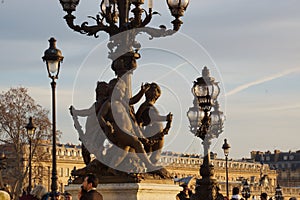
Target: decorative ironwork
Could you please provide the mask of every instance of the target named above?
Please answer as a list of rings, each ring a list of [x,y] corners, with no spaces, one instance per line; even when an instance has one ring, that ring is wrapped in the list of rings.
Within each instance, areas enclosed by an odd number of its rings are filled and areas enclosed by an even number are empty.
[[[165,25],[161,25],[157,28],[150,27],[146,26],[151,22],[153,16],[159,14],[158,12],[152,11],[152,0],[148,0],[148,12],[143,8],[144,0],[102,0],[100,4],[100,12],[95,16],[87,16],[95,22],[92,26],[86,21],[77,26],[75,22],[76,17],[72,14],[76,9],[77,5],[79,4],[79,0],[60,0],[63,10],[68,13],[64,17],[68,26],[74,31],[91,36],[98,37],[98,33],[102,31],[108,33],[110,37],[110,41],[107,45],[110,51],[108,57],[113,60],[112,67],[118,77],[122,76],[129,71],[136,68],[136,59],[141,58],[138,52],[141,46],[139,42],[136,41],[136,36],[141,33],[145,33],[149,35],[150,39],[155,38],[168,36],[173,34],[180,29],[182,22],[180,19],[189,4],[189,0],[178,0],[174,1],[168,0],[167,2],[172,14],[176,19],[172,21],[173,29],[167,29]],[[127,63],[125,68],[116,64]],[[122,36],[118,37],[118,36],[116,36],[122,32]]]

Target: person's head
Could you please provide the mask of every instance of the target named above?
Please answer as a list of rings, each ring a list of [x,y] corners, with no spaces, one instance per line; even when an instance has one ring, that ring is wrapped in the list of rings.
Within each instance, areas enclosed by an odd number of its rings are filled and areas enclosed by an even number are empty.
[[[297,200],[297,198],[295,197],[290,197],[289,200]]]
[[[261,193],[260,197],[261,199],[262,200],[267,200],[268,195],[266,194],[268,193]]]
[[[92,189],[92,188],[96,188],[98,184],[98,178],[93,174],[87,174],[85,177],[82,185],[84,190],[88,191]]]
[[[234,187],[232,191],[232,195],[236,195],[239,194],[239,188],[238,187]]]
[[[64,194],[64,199],[67,200],[72,200],[72,196],[71,193],[70,193],[66,191]]]
[[[0,199],[3,200],[10,200],[11,199],[9,193],[5,191],[1,190],[0,191]]]
[[[61,198],[60,199],[61,195],[60,192],[55,192],[54,195],[54,199],[56,200],[60,200]]]
[[[183,191],[185,191],[189,190],[188,185],[186,184],[182,184],[179,186],[183,188]]]
[[[39,199],[43,199],[42,198],[47,192],[47,191],[45,187],[41,185],[37,185],[30,193],[30,194]]]

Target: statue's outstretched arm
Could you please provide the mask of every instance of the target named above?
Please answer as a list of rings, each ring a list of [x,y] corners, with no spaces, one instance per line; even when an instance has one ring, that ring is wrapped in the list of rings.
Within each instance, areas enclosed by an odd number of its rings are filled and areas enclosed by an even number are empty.
[[[71,114],[72,115],[84,117],[94,114],[95,114],[96,110],[95,109],[95,104],[93,104],[90,108],[86,109],[77,110],[73,107],[75,106],[70,106],[70,110]]]
[[[168,115],[166,116],[159,115],[159,113],[155,108],[151,107],[149,110],[149,116],[151,120],[151,122],[166,121],[168,121]]]
[[[140,91],[134,96],[131,98],[130,97],[129,104],[129,105],[133,105],[140,101],[140,100],[148,89],[150,88],[150,85],[148,83],[144,84],[142,83]]]

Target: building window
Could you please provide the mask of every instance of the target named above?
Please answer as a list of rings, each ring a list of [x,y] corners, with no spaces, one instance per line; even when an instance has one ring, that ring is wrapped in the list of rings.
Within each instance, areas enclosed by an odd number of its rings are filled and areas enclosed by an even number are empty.
[[[63,175],[63,168],[61,168],[61,178]]]
[[[43,176],[43,168],[44,167],[40,166],[38,168],[38,174],[39,176]]]

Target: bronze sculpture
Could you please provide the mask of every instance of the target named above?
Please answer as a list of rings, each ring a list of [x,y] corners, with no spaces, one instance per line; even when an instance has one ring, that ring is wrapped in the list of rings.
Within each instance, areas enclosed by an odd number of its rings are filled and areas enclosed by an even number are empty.
[[[108,84],[104,82],[98,82],[96,90],[96,101],[90,109],[77,110],[71,105],[70,111],[73,118],[75,127],[79,133],[80,139],[88,152],[84,158],[86,165],[84,169],[73,170],[72,175],[77,177],[77,182],[80,182],[82,177],[87,173],[96,173],[103,181],[103,176],[112,176],[123,177],[122,181],[128,182],[128,177],[133,178],[129,181],[137,182],[141,181],[142,173],[147,172],[160,178],[170,178],[169,174],[164,168],[156,165],[159,159],[164,140],[164,135],[166,135],[171,127],[172,117],[171,112],[166,116],[160,116],[158,111],[153,105],[159,97],[161,93],[159,86],[155,83],[141,85],[141,88],[137,95],[129,99],[126,97],[126,83],[120,78],[114,78]],[[145,93],[146,101],[140,106],[136,114],[134,112],[133,104],[137,103]],[[87,117],[84,134],[77,117]],[[87,162],[90,158],[89,152],[95,155],[96,159],[91,162]],[[104,147],[105,139],[111,144],[109,148]],[[164,129],[162,121],[167,121],[166,126]]]

